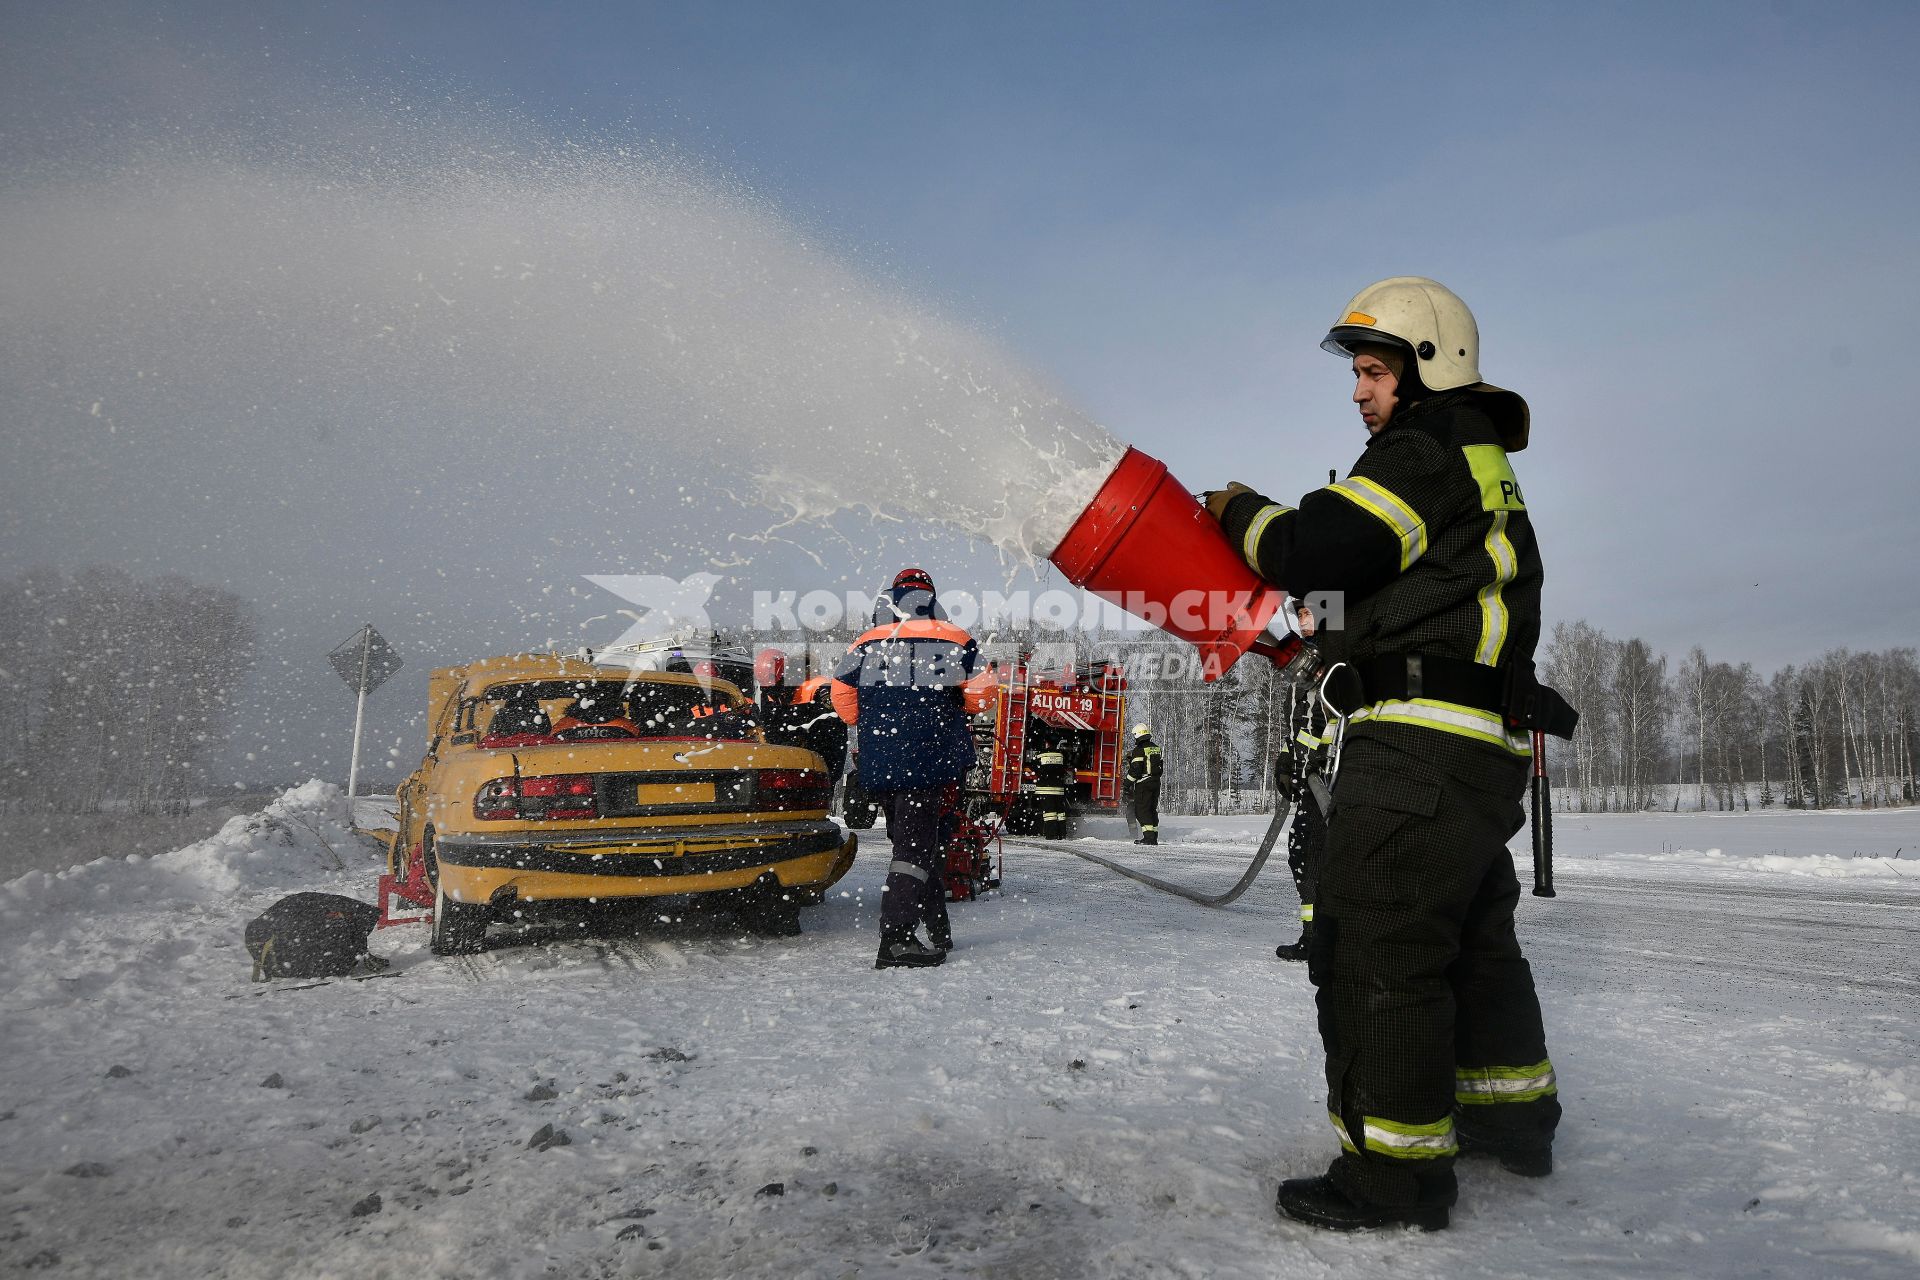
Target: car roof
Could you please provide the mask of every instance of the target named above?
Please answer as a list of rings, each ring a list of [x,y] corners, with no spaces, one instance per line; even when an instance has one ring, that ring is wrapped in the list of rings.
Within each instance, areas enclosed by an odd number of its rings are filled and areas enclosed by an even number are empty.
[[[575,657],[544,653],[526,653],[479,659],[459,667],[443,669],[445,675],[459,678],[471,688],[491,688],[502,684],[552,680],[581,680],[585,679],[693,686],[720,686],[737,697],[744,696],[734,683],[720,679],[704,680],[692,674],[636,670],[619,661],[596,662]]]

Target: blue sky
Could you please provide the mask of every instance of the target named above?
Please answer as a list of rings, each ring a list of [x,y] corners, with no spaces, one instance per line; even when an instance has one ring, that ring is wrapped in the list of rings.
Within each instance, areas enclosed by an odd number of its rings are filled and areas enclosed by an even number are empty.
[[[320,84],[381,114],[497,112],[544,136],[665,146],[763,198],[841,257],[997,339],[1115,434],[1164,459],[1196,489],[1237,479],[1289,498],[1351,463],[1362,441],[1343,368],[1316,345],[1341,302],[1371,278],[1413,272],[1447,281],[1477,310],[1486,377],[1530,397],[1535,445],[1517,459],[1546,555],[1548,621],[1584,616],[1611,632],[1769,668],[1835,647],[1920,643],[1916,602],[1911,298],[1920,293],[1920,94],[1911,87],[1920,16],[1915,5],[1324,5],[1320,4],[163,4],[4,7],[0,155],[46,168],[162,117],[185,129],[209,113],[274,115],[287,85]],[[89,530],[9,520],[6,569],[122,543],[159,568],[192,570],[195,548],[155,546],[132,497],[95,508]],[[330,645],[385,602],[345,590],[317,627]],[[288,590],[280,567],[226,573],[234,588],[261,597]],[[973,553],[949,546],[927,556],[964,573]],[[39,429],[19,396],[7,431]],[[16,474],[8,498],[46,498]]]

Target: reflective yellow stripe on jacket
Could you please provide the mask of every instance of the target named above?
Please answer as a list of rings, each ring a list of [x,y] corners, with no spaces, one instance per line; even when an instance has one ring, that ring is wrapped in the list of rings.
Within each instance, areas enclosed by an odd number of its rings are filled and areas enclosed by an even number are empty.
[[[1477,593],[1481,612],[1481,633],[1473,660],[1488,666],[1497,666],[1508,636],[1509,613],[1503,597],[1504,587],[1518,575],[1518,554],[1507,532],[1511,512],[1527,510],[1506,451],[1498,445],[1463,445],[1463,453],[1480,493],[1482,510],[1492,515],[1484,545],[1493,567],[1493,579]]]
[[[1384,486],[1366,477],[1352,476],[1328,487],[1328,491],[1339,495],[1385,523],[1397,538],[1400,548],[1399,569],[1403,572],[1422,556],[1428,548],[1425,523],[1410,505]]]
[[[1527,733],[1508,730],[1500,716],[1495,713],[1458,704],[1423,698],[1419,699],[1383,701],[1357,711],[1351,718],[1352,723],[1367,721],[1415,725],[1465,737],[1501,748],[1521,757],[1531,757],[1531,739]]]
[[[1273,520],[1294,509],[1280,504],[1270,503],[1255,514],[1243,534],[1241,549],[1242,557],[1251,567],[1259,568],[1258,547],[1261,538]]]
[[[1147,746],[1129,758],[1128,780],[1136,783],[1150,780],[1158,775],[1158,757],[1162,754],[1159,746]],[[1142,771],[1136,777],[1133,772],[1133,765],[1138,765]]]

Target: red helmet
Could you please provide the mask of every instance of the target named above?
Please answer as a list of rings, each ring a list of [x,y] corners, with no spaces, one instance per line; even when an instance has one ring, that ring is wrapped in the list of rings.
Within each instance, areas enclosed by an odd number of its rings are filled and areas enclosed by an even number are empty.
[[[892,589],[896,591],[903,589],[921,589],[932,593],[935,589],[931,578],[924,569],[916,568],[907,568],[899,572],[893,580]]]

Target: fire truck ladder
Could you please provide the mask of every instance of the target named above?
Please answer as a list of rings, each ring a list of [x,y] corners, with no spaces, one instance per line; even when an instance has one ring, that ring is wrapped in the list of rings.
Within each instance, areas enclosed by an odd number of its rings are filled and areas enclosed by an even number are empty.
[[[1024,662],[1016,662],[1009,667],[1000,703],[1001,722],[998,728],[999,749],[996,753],[989,787],[995,795],[1016,796],[1021,787],[1029,713],[1027,669]]]
[[[1127,729],[1124,714],[1124,703],[1119,691],[1123,680],[1116,666],[1110,664],[1102,667],[1099,685],[1100,707],[1103,717],[1111,717],[1113,732],[1098,734],[1092,798],[1095,802],[1121,804],[1120,753]]]

